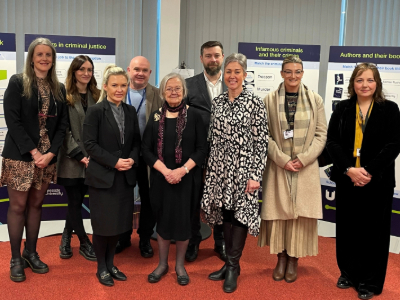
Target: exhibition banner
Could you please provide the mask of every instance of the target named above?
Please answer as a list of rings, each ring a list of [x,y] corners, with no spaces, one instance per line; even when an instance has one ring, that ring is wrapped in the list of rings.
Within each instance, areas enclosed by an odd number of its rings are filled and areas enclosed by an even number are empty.
[[[320,59],[320,45],[281,44],[249,43],[240,42],[238,48],[239,53],[246,55],[247,59],[247,76],[245,80],[246,88],[263,99],[268,93],[275,91],[283,80],[280,73],[281,71],[282,62],[287,55],[296,55],[302,59],[304,72],[302,82],[310,89],[318,92],[319,71]]]
[[[25,58],[31,42],[38,37],[48,38],[52,43],[56,50],[57,54],[57,68],[56,70],[59,81],[64,83],[67,76],[67,72],[72,61],[77,55],[86,55],[90,57],[94,64],[94,75],[97,81],[99,89],[102,83],[104,70],[108,64],[115,64],[115,38],[92,37],[72,36],[50,35],[25,34]]]
[[[25,34],[25,59],[30,44],[36,37],[44,37],[49,39],[55,48],[57,53],[57,75],[60,82],[65,83],[67,72],[72,61],[76,56],[81,54],[89,56],[92,60],[94,64],[94,75],[100,88],[102,82],[104,69],[108,65],[115,62],[115,38],[48,35]],[[56,184],[50,184],[44,200],[42,214],[42,223],[40,236],[44,236],[63,232],[65,220],[67,214],[68,200],[67,196],[63,187]],[[15,36],[13,33],[13,48],[7,48],[8,55],[4,55],[2,46],[0,46],[0,79],[4,77],[2,57],[13,58],[13,62],[9,61],[9,66],[13,65],[13,69],[8,68],[6,74],[9,74],[7,78],[16,73],[15,66]],[[9,201],[6,187],[0,187],[0,224],[5,224],[7,220],[7,212]],[[84,219],[90,218],[89,197],[86,195],[82,209],[82,215]],[[6,128],[3,114],[1,114],[0,125],[0,143],[4,143]],[[0,241],[8,240],[8,235],[6,226],[0,226]],[[2,96],[8,83],[3,84],[3,80],[0,80],[0,101],[2,102]],[[84,220],[87,232],[91,234],[90,220]],[[9,36],[3,37],[0,33],[0,40],[9,41]],[[9,55],[13,52],[13,56]],[[3,106],[1,102],[1,110]]]
[[[348,99],[348,87],[350,78],[353,71],[357,64],[364,62],[372,63],[376,65],[382,79],[383,89],[386,99],[394,101],[400,106],[400,47],[372,47],[350,46],[331,46],[330,51],[327,77],[325,107],[326,114],[328,122],[335,107],[341,100]],[[335,183],[329,180],[325,172],[321,171],[321,179],[324,213],[324,221],[335,223],[335,211],[336,207],[335,198]],[[392,218],[392,227],[391,234],[395,237],[400,237],[400,185],[398,184],[395,188],[393,203]],[[396,177],[398,183],[400,176],[400,158],[396,159]],[[400,248],[400,238],[396,248],[392,242],[391,251],[399,254]],[[334,236],[334,232],[325,235]]]

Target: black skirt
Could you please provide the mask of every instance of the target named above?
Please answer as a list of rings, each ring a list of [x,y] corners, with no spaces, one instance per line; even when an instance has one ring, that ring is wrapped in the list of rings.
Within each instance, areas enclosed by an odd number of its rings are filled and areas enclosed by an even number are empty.
[[[133,191],[133,187],[127,183],[124,172],[116,171],[113,185],[109,188],[99,188],[89,187],[90,207],[91,223],[94,234],[104,236],[113,236],[118,235],[132,229],[133,223],[134,196]]]

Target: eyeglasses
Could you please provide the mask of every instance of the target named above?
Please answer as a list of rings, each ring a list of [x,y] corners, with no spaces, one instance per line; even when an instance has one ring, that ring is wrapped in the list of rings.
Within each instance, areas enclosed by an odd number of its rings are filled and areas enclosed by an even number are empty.
[[[53,96],[53,98],[55,106],[55,115],[48,115],[41,113],[42,106],[43,102],[38,89],[38,113],[39,117],[47,118],[48,117],[57,117],[57,101],[55,100],[54,96],[50,90],[50,95]],[[50,98],[51,100],[51,97]]]
[[[286,76],[291,76],[293,74],[296,76],[300,76],[303,72],[303,70],[297,70],[293,72],[288,70],[284,70],[283,72],[285,75]]]
[[[181,87],[178,87],[174,88],[167,88],[166,91],[167,92],[171,94],[172,92],[179,93],[183,90],[182,89]]]

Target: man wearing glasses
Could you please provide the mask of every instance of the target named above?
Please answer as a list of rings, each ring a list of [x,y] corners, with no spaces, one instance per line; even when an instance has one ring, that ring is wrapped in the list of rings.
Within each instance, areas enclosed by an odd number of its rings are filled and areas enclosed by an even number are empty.
[[[150,114],[161,107],[163,102],[159,95],[159,89],[148,83],[151,73],[150,63],[144,56],[137,56],[132,59],[127,69],[130,79],[130,83],[126,99],[126,103],[135,107],[137,112],[141,137],[142,138]],[[147,166],[141,154],[139,160],[137,181],[139,190],[139,194],[141,202],[141,208],[139,220],[139,227],[137,231],[140,237],[139,246],[140,252],[142,257],[149,258],[154,255],[150,240],[155,224],[149,198],[149,185],[147,173]],[[120,236],[116,249],[116,253],[120,253],[126,248],[131,246],[131,236],[133,229]]]
[[[224,57],[222,44],[217,41],[208,41],[201,46],[201,52],[200,59],[204,67],[204,71],[197,75],[186,80],[188,91],[187,104],[196,108],[200,111],[208,133],[208,128],[210,124],[211,108],[212,100],[227,90],[222,77],[221,69]],[[190,262],[195,261],[198,255],[199,245],[202,239],[200,232],[201,225],[200,218],[200,201],[192,217],[192,234],[186,254],[185,259]],[[215,226],[213,235],[215,243],[214,251],[217,252],[222,260],[226,260],[226,256],[222,225]]]

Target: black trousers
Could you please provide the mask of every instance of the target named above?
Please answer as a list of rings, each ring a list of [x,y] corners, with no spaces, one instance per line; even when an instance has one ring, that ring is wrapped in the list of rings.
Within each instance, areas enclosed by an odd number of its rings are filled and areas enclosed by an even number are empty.
[[[153,230],[155,225],[155,221],[152,210],[150,202],[149,191],[149,182],[148,177],[147,166],[142,156],[140,156],[137,174],[137,181],[141,203],[141,207],[139,221],[139,227],[137,231],[140,239],[150,239],[151,235],[153,234]],[[119,241],[123,243],[131,240],[133,229],[132,229],[120,235]]]
[[[201,213],[201,201],[199,201],[198,202],[194,210],[194,212],[192,218],[191,227],[192,235],[189,241],[189,245],[193,245],[194,244],[199,245],[202,240],[202,237],[200,232],[201,226],[200,211]],[[223,225],[216,225],[215,227],[214,225],[213,236],[215,243],[215,245],[220,246],[222,246],[224,241],[223,232]],[[204,183],[202,183],[201,192],[202,194],[204,187]],[[201,200],[202,196],[200,199]]]

